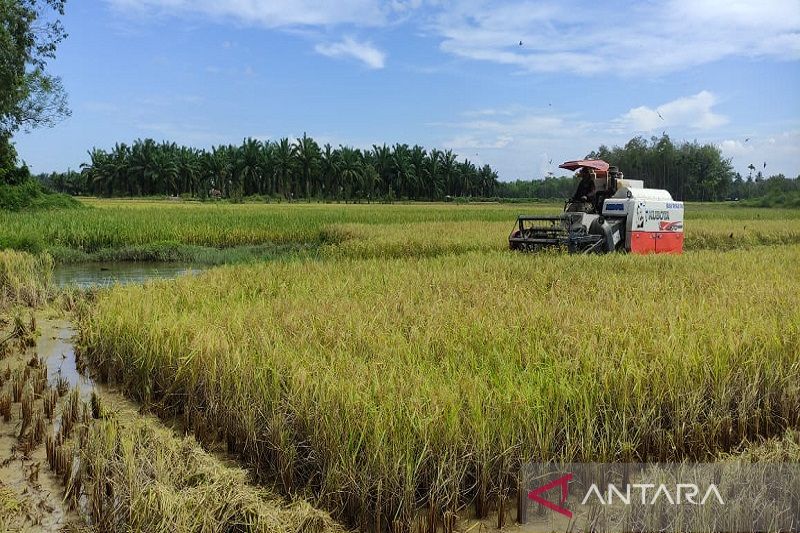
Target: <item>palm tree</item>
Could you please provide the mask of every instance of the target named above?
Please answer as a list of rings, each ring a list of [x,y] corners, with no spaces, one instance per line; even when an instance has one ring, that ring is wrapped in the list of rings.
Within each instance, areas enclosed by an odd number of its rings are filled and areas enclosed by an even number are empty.
[[[288,138],[282,138],[275,147],[274,154],[274,170],[278,193],[289,199],[289,192],[291,188],[292,174],[294,167],[294,160],[292,148],[289,142]]]
[[[427,162],[427,169],[428,185],[426,189],[426,193],[429,199],[433,200],[442,197],[444,188],[444,183],[442,178],[440,162],[442,157],[442,152],[436,149],[431,149]]]
[[[89,152],[89,163],[81,164],[81,173],[67,179],[59,175],[51,178],[58,188],[105,195],[122,194],[132,195],[177,194],[204,195],[213,187],[229,197],[257,194],[333,198],[374,198],[380,195],[389,198],[397,196],[412,199],[434,199],[446,194],[456,195],[477,194],[485,196],[493,194],[497,185],[497,174],[486,165],[479,169],[469,161],[458,162],[452,151],[427,150],[418,145],[395,144],[391,149],[385,143],[363,152],[355,148],[341,146],[335,150],[327,143],[322,150],[314,139],[305,134],[293,143],[286,138],[273,142],[247,138],[238,146],[216,146],[207,152],[166,142],[158,143],[151,139],[136,140],[131,146],[119,142],[109,153],[97,148]],[[699,147],[690,147],[676,161],[688,169],[684,181],[701,191],[704,187],[714,194],[724,187],[725,181],[717,176],[722,170],[704,170],[700,165],[710,157],[698,152]],[[639,165],[650,166],[651,160],[640,158]]]
[[[395,190],[401,197],[408,197],[408,184],[414,181],[413,172],[413,168],[410,161],[409,147],[405,144],[395,144],[391,158],[392,179]]]
[[[236,182],[242,184],[244,195],[262,194],[262,176],[264,168],[264,159],[262,153],[262,143],[256,139],[248,138],[243,141],[241,148],[230,147],[235,157],[234,173],[236,176]]]
[[[339,199],[340,188],[338,163],[339,157],[338,151],[332,149],[331,144],[327,143],[324,146],[320,156],[320,171],[321,175],[323,192],[328,197],[335,197]]]
[[[411,150],[409,154],[409,160],[412,170],[411,183],[409,183],[409,197],[419,198],[425,196],[427,183],[430,177],[427,173],[428,169],[426,164],[427,154],[426,149],[416,144]]]
[[[105,151],[94,148],[88,152],[90,160],[89,164],[84,163],[80,165],[81,172],[92,186],[92,190],[96,192],[105,190],[110,195],[113,184],[109,170],[110,159]]]
[[[339,180],[344,186],[347,200],[352,199],[355,192],[361,189],[363,176],[362,157],[359,150],[349,147],[340,146],[340,163],[338,167],[339,173]]]
[[[392,185],[391,162],[392,151],[385,143],[381,146],[373,145],[372,161],[381,182],[385,188],[383,192],[386,195],[390,194],[388,190]]]
[[[198,152],[190,148],[182,147],[178,153],[177,162],[179,190],[182,193],[187,193],[194,196],[198,194],[198,178],[200,174],[200,160]]]
[[[298,138],[292,149],[298,167],[300,172],[306,199],[310,199],[312,195],[312,189],[315,195],[318,193],[318,167],[321,154],[318,143],[304,134],[302,138]]]
[[[441,157],[441,168],[442,176],[447,194],[453,196],[457,195],[456,187],[458,178],[458,173],[457,168],[456,157],[451,150],[446,150]]]
[[[212,181],[212,186],[221,191],[223,196],[230,196],[231,192],[231,185],[232,163],[230,159],[228,150],[224,147],[216,147],[212,148],[210,163],[213,170]]]
[[[129,167],[132,177],[138,181],[140,185],[141,194],[146,195],[153,194],[154,185],[158,177],[155,173],[155,164],[154,160],[156,149],[155,141],[151,139],[145,139],[144,141],[138,140],[134,143],[131,149]]]

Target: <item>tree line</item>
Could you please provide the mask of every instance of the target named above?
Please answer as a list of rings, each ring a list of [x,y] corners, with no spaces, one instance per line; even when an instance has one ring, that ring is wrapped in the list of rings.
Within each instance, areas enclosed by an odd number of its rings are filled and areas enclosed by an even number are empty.
[[[376,145],[366,150],[345,146],[334,148],[329,144],[321,145],[305,134],[293,142],[286,138],[275,141],[263,141],[247,137],[240,145],[224,145],[205,150],[149,139],[138,140],[129,145],[120,142],[108,151],[96,148],[88,152],[89,161],[81,166],[80,172],[58,173],[41,177],[50,187],[60,192],[106,196],[186,195],[201,198],[214,195],[230,198],[257,196],[288,199],[311,198],[334,200],[406,199],[435,200],[451,196],[493,196],[498,184],[498,174],[488,165],[478,166],[468,160],[459,160],[451,150],[428,150],[418,145],[396,144],[392,146]]]
[[[734,171],[729,159],[723,157],[720,149],[715,145],[684,141],[676,144],[667,134],[649,139],[635,137],[622,146],[608,147],[603,145],[585,156],[590,159],[602,159],[621,169],[627,178],[643,180],[648,188],[668,189],[675,199],[694,201],[713,201],[731,199],[747,199],[800,193],[800,179],[790,179],[781,174],[766,176],[763,172],[766,168],[766,162],[759,169],[751,163],[747,177]],[[521,180],[501,183],[498,188],[498,196],[524,198],[568,198],[574,193],[577,183],[573,176],[549,176],[543,179]]]
[[[719,147],[713,144],[701,144],[696,141],[675,143],[667,134],[652,137],[648,140],[642,137],[635,137],[623,146],[608,147],[601,146],[587,157],[603,159],[620,168],[627,177],[644,180],[647,187],[669,190],[676,199],[694,201],[713,201],[729,199],[745,199],[782,192],[800,191],[800,180],[787,178],[780,173],[769,177],[763,174],[767,167],[765,162],[758,170],[754,164],[749,165],[750,172],[746,177],[734,171],[729,159],[724,158]]]
[[[89,160],[80,170],[39,176],[40,181],[55,191],[77,195],[125,196],[182,195],[202,198],[211,195],[233,198],[258,195],[271,198],[337,200],[386,200],[401,199],[434,200],[465,197],[491,199],[566,199],[574,193],[577,179],[570,175],[500,182],[496,172],[487,165],[479,167],[467,160],[459,161],[453,152],[399,144],[374,146],[366,151],[344,146],[333,148],[328,144],[321,147],[310,137],[305,135],[292,142],[286,138],[275,141],[244,140],[240,146],[230,145],[201,150],[148,139],[135,141],[132,145],[118,144],[108,151],[95,148],[89,152]],[[675,199],[707,201],[756,198],[798,193],[800,180],[786,178],[781,174],[766,176],[752,164],[747,177],[735,172],[716,145],[693,142],[674,143],[667,134],[647,140],[638,136],[622,146],[601,146],[585,157],[603,159],[620,168],[628,178],[644,180],[646,187],[668,189]]]

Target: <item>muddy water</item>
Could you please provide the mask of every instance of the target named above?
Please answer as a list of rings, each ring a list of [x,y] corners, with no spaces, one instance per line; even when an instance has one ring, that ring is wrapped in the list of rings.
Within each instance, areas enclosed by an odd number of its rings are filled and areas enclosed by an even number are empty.
[[[26,506],[25,516],[13,519],[9,526],[26,531],[59,531],[71,524],[78,524],[81,518],[73,511],[69,510],[62,500],[64,489],[60,481],[48,466],[45,447],[41,445],[26,454],[18,449],[18,439],[21,429],[21,404],[15,402],[12,406],[12,420],[5,424],[0,418],[0,480],[4,486],[14,491]],[[80,376],[75,369],[74,352],[69,340],[74,333],[67,321],[36,317],[41,334],[37,339],[35,347],[18,352],[3,360],[3,368],[22,368],[34,354],[39,354],[48,366],[48,380],[53,387],[60,374],[72,385],[80,387],[84,394],[91,395],[91,384]]]
[[[75,511],[68,509],[63,500],[64,486],[48,465],[45,446],[40,445],[26,454],[19,449],[18,437],[21,430],[21,403],[13,403],[11,421],[5,424],[0,417],[0,486],[10,488],[25,505],[26,510],[14,517],[6,525],[14,530],[29,531],[61,531],[81,523],[81,518]],[[70,388],[77,388],[84,400],[89,401],[93,391],[100,395],[104,404],[116,410],[125,409],[127,413],[137,414],[137,407],[117,393],[94,382],[79,372],[76,365],[76,355],[73,343],[76,332],[70,321],[60,318],[51,318],[37,312],[36,321],[39,332],[35,346],[21,351],[17,351],[2,361],[2,369],[8,367],[13,370],[24,367],[36,353],[47,367],[49,385],[55,388],[59,382],[66,382]],[[60,417],[56,415],[47,433],[57,431],[60,425]],[[37,408],[41,408],[41,400],[36,400]]]
[[[205,270],[205,266],[182,263],[126,262],[111,262],[107,263],[93,263],[61,264],[56,266],[53,275],[53,281],[59,287],[76,286],[80,288],[105,287],[117,284],[143,283],[150,279],[172,279],[182,275],[195,274]]]
[[[75,349],[73,343],[76,333],[71,323],[64,319],[50,319],[44,318],[39,320],[39,326],[41,334],[37,340],[36,351],[48,367],[48,381],[52,384],[58,383],[59,380],[66,380],[70,388],[79,388],[82,397],[89,398],[95,385],[92,380],[79,373],[77,369]]]

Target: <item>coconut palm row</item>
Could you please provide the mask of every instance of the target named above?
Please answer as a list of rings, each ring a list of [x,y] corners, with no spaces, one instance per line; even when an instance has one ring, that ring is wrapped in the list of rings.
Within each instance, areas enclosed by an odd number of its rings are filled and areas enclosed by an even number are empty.
[[[467,160],[459,161],[453,151],[427,150],[417,145],[411,147],[405,144],[376,145],[366,150],[344,146],[319,145],[314,139],[305,135],[292,143],[287,137],[276,141],[263,141],[247,137],[240,146],[229,145],[200,150],[167,142],[157,143],[151,139],[137,140],[131,145],[117,144],[109,151],[96,148],[89,152],[90,162],[82,165],[80,192],[109,196],[188,195],[202,197],[212,194],[232,198],[257,195],[288,198],[363,199],[440,199],[446,196],[491,196],[497,187],[498,175],[489,165],[479,167]]]

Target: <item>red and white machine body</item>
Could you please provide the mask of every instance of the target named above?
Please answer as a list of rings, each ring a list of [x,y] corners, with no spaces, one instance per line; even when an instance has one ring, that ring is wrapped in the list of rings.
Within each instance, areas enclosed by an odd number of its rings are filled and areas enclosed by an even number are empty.
[[[669,192],[665,190],[643,188],[641,180],[618,180],[617,190],[613,197],[606,199],[603,204],[602,215],[611,221],[613,219],[625,218],[624,227],[625,248],[628,252],[641,254],[654,253],[682,253],[684,238],[684,203],[673,200]]]

